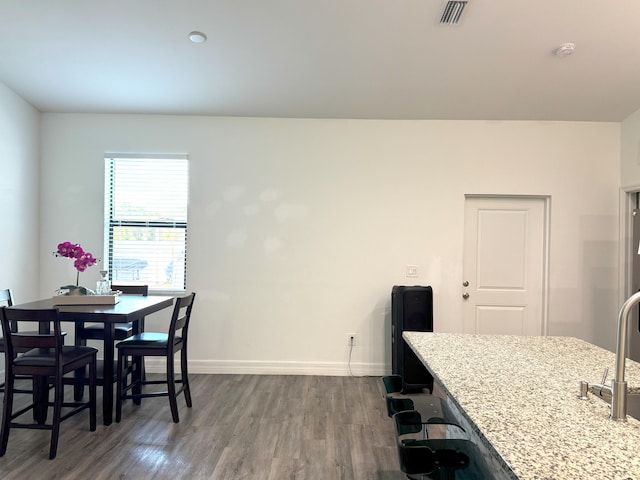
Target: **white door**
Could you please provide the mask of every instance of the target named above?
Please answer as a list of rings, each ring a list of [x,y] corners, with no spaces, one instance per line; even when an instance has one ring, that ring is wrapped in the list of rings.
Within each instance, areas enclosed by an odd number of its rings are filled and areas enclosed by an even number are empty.
[[[467,196],[465,202],[465,227],[462,295],[463,333],[486,334],[540,335],[545,333],[544,311],[546,248],[546,199],[527,197],[481,197]]]

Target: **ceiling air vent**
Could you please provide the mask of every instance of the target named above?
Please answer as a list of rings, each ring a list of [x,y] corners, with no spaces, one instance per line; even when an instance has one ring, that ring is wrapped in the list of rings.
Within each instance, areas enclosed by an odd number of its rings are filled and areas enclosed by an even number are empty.
[[[454,25],[459,23],[461,19],[463,13],[468,2],[467,0],[461,1],[456,1],[450,0],[445,3],[442,14],[440,20],[440,24],[445,24]]]

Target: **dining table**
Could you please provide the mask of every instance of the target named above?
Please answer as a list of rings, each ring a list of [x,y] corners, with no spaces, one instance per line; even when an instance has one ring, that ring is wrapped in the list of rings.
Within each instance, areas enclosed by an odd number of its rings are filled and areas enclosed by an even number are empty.
[[[72,322],[77,326],[85,322],[104,323],[103,375],[103,425],[111,425],[113,417],[114,398],[113,381],[115,370],[114,352],[115,348],[115,323],[139,322],[147,316],[173,306],[174,296],[155,296],[119,295],[119,302],[111,304],[54,305],[54,297],[15,305],[7,308],[22,309],[45,309],[58,308],[60,320],[64,322]],[[34,396],[42,396],[48,390],[45,384],[38,386],[34,380]],[[34,411],[35,419],[42,424],[46,418],[46,406],[44,410]]]

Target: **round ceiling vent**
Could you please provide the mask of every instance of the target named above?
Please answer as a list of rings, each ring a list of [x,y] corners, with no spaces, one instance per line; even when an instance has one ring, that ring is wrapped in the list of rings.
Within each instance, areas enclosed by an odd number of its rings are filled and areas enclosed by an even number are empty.
[[[207,40],[207,36],[203,33],[198,31],[193,31],[189,33],[189,38],[191,42],[196,43],[203,43]]]

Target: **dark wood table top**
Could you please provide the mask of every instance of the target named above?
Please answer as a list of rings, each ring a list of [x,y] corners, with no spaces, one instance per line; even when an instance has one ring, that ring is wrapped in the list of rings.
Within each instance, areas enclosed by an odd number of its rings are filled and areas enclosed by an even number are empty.
[[[121,295],[120,300],[116,305],[53,305],[53,299],[51,298],[15,305],[9,308],[28,309],[41,309],[58,308],[60,317],[63,321],[88,320],[87,316],[91,317],[89,321],[109,323],[123,323],[137,320],[150,314],[171,306],[174,300],[174,296],[151,296]]]

